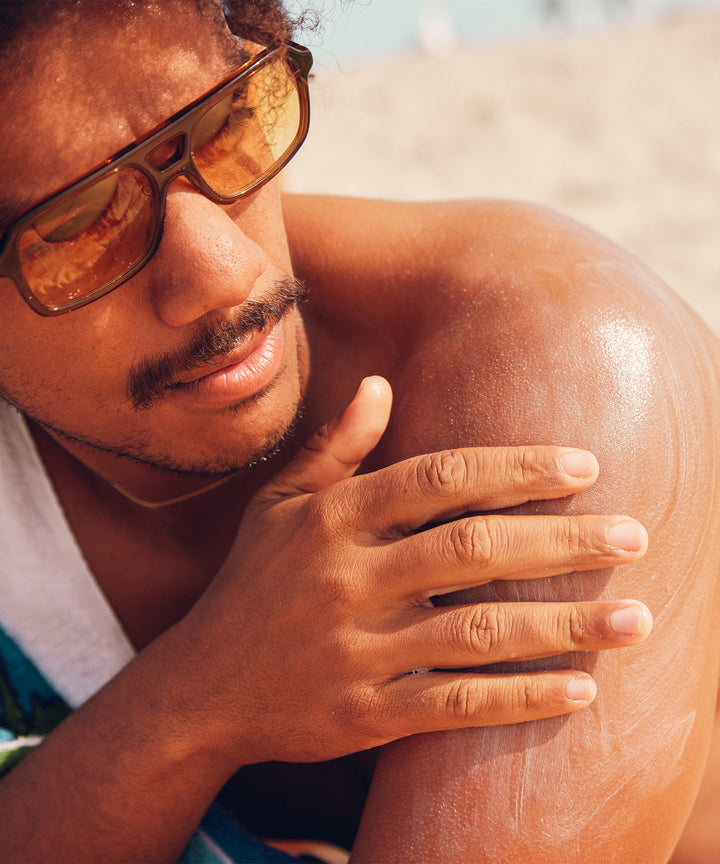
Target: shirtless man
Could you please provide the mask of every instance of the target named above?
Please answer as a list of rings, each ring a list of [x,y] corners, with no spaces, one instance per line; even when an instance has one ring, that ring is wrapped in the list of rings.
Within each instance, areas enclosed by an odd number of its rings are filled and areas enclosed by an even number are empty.
[[[167,861],[224,843],[237,860],[287,860],[229,826],[216,808],[192,834],[229,778],[222,800],[259,836],[344,841],[357,861],[664,861],[672,852],[698,789],[711,735],[720,649],[715,627],[719,527],[717,445],[720,422],[714,343],[697,320],[638,263],[596,235],[549,213],[509,204],[401,205],[279,196],[275,174],[301,141],[305,120],[306,51],[282,48],[287,23],[272,3],[228,3],[233,36],[215,0],[3,4],[3,197],[1,395],[23,414],[4,411],[2,626],[6,672],[36,667],[46,678],[42,705],[77,708],[0,781],[2,860]],[[25,710],[29,701],[4,688],[2,727]],[[371,748],[390,742],[379,757],[357,835]],[[54,517],[47,475],[75,539]],[[289,809],[282,793],[300,777],[300,800]],[[321,766],[264,766],[267,762],[311,763],[347,757]],[[294,822],[307,800],[312,817]]]

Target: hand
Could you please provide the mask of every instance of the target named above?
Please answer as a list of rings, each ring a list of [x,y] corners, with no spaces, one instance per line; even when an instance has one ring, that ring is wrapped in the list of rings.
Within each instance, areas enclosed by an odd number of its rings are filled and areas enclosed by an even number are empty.
[[[651,629],[650,612],[634,601],[559,603],[498,603],[435,608],[432,596],[501,579],[528,579],[622,564],[643,555],[648,537],[638,522],[619,516],[564,516],[466,515],[571,494],[594,483],[598,466],[591,454],[559,447],[471,448],[416,457],[367,475],[352,476],[381,436],[388,421],[391,397],[387,381],[367,378],[342,416],[316,434],[290,465],[261,490],[249,506],[226,565],[191,614],[195,646],[205,646],[199,667],[207,687],[206,718],[214,735],[228,742],[239,764],[265,760],[320,761],[419,732],[520,722],[575,711],[594,700],[595,684],[589,675],[571,670],[529,674],[482,674],[453,670],[510,660],[625,646],[642,641]]]

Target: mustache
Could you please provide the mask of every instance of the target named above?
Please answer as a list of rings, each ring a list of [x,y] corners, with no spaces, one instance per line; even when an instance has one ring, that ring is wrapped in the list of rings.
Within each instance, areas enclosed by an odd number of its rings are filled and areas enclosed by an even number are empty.
[[[129,398],[135,408],[143,410],[151,407],[161,399],[165,390],[172,385],[180,374],[203,365],[212,366],[217,358],[229,353],[255,333],[260,333],[275,326],[293,307],[301,305],[307,300],[308,290],[304,282],[288,276],[278,280],[267,296],[257,300],[246,300],[230,319],[206,323],[185,347],[153,358],[146,358],[132,367],[128,375],[127,389]]]

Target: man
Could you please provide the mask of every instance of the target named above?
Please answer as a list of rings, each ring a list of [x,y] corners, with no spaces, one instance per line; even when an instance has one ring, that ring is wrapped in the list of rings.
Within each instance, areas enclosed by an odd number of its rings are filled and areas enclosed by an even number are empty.
[[[380,757],[352,855],[362,860],[664,860],[676,842],[699,784],[712,723],[720,651],[712,620],[716,606],[718,404],[714,343],[696,320],[639,265],[602,239],[550,214],[510,205],[411,206],[279,197],[275,175],[303,139],[307,53],[282,47],[286,20],[273,4],[230,4],[233,35],[215,0],[4,4],[3,99],[2,396],[10,406],[4,416],[3,660],[8,681],[2,725],[24,739],[0,785],[5,825],[0,844],[4,860],[175,860],[196,860],[222,845],[237,860],[286,860],[213,809],[194,832],[224,785],[223,803],[257,836],[353,842],[370,748],[395,741]],[[302,799],[288,812],[282,793],[299,771]],[[313,763],[343,760],[305,770],[263,763]]]

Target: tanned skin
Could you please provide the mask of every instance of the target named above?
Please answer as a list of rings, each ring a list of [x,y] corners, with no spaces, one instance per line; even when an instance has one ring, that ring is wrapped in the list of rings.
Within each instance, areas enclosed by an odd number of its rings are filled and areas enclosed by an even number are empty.
[[[718,353],[716,337],[671,292],[633,258],[591,232],[557,215],[511,203],[428,205],[380,205],[362,202],[300,201],[285,212],[304,214],[303,231],[327,217],[336,228],[325,239],[340,248],[351,218],[359,248],[367,248],[380,219],[388,242],[377,251],[371,283],[391,283],[394,275],[411,272],[417,248],[431,250],[422,259],[416,290],[433,266],[436,238],[422,227],[423,218],[443,224],[444,277],[436,280],[435,315],[441,330],[422,333],[392,380],[396,392],[407,392],[407,381],[423,379],[425,398],[396,398],[393,419],[379,449],[388,463],[422,450],[477,441],[487,446],[576,441],[599,456],[600,481],[570,499],[529,504],[512,512],[627,512],[638,515],[650,532],[649,554],[629,567],[539,581],[498,584],[457,596],[456,600],[555,600],[570,597],[641,596],[654,612],[655,626],[649,641],[636,649],[583,658],[582,666],[605,683],[593,707],[576,715],[524,725],[411,738],[386,748],[379,761],[353,861],[667,861],[683,829],[703,772],[715,715],[718,673],[717,604],[718,538]],[[717,804],[712,764],[697,809],[673,861],[716,861],[720,845],[712,814]],[[358,261],[337,263],[331,278],[341,282]],[[388,260],[400,258],[405,247],[409,255],[394,271]],[[404,225],[414,225],[410,239],[403,239]]]
[[[25,411],[38,447],[89,566],[139,654],[0,783],[0,800],[10,831],[0,836],[0,860],[167,861],[177,857],[212,800],[238,769],[270,762],[321,762],[397,741],[381,753],[353,852],[354,860],[666,861],[690,811],[709,745],[718,681],[716,452],[719,420],[714,342],[696,319],[634,260],[592,233],[544,211],[508,204],[401,205],[281,196],[275,183],[224,209],[180,179],[170,189],[162,244],[149,264],[122,287],[70,315],[41,319],[3,279],[2,395]],[[206,91],[232,69],[232,37],[192,1],[140,5],[120,29],[111,4],[88,3],[34,37],[32,48],[2,62],[18,83],[7,91],[2,185],[6,197],[32,201],[68,183]],[[230,320],[249,301],[267,301],[293,273],[310,284],[310,300],[275,324],[277,373],[252,399],[219,399],[201,366],[141,410],[128,398],[127,381],[140,362],[186,346],[204,325]],[[145,510],[116,490],[155,501],[199,489],[221,470],[239,467],[274,449],[284,436],[278,457],[238,473],[222,487],[168,508]],[[248,347],[266,347],[266,331],[252,332],[218,365],[245,362]],[[362,797],[347,807],[347,825],[359,819]],[[351,757],[338,767],[340,778],[359,771]],[[332,826],[320,820],[317,839],[331,839]],[[317,809],[335,791],[319,787]],[[279,814],[270,836],[286,834]]]

